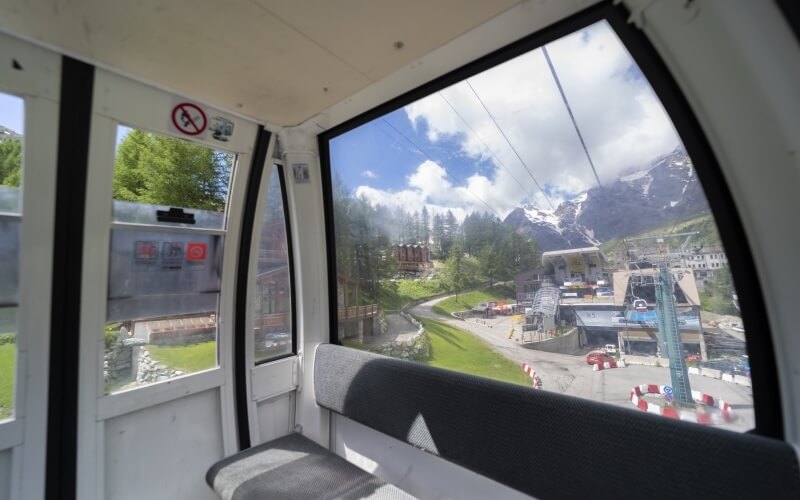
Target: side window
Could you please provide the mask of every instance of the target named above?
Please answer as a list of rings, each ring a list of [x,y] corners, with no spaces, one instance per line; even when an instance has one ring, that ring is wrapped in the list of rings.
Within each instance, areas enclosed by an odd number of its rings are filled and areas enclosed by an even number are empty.
[[[117,150],[114,168],[111,243],[105,340],[104,376],[106,393],[116,392],[208,369],[217,366],[217,334],[221,268],[229,183],[236,159],[234,154],[216,150],[184,140],[120,126],[117,135]]]
[[[255,301],[253,305],[254,319],[253,333],[254,337],[254,358],[256,364],[289,354],[293,352],[292,289],[290,259],[291,258],[287,227],[287,217],[285,207],[285,192],[282,167],[273,164],[266,197],[264,216],[261,222],[255,282],[256,290]]]
[[[22,98],[6,94],[0,93],[0,258],[3,262],[0,266],[0,421],[14,417],[14,398],[16,378],[17,309],[18,305],[20,232],[22,221],[21,189],[23,161],[22,150],[24,127],[24,102]]]
[[[657,95],[610,25],[604,20],[518,56],[372,120],[326,136],[329,155],[332,228],[335,234],[336,340],[347,346],[549,391],[554,391],[740,432],[755,427],[749,365],[735,288],[716,226],[693,163]]]

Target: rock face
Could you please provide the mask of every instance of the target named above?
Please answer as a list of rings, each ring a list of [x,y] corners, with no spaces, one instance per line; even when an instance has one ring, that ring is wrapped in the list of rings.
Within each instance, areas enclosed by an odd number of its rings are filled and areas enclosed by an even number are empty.
[[[0,125],[0,141],[7,138],[12,139],[21,139],[22,135],[4,126]]]
[[[509,214],[504,221],[525,237],[533,237],[544,251],[594,246],[611,239],[666,225],[674,222],[710,212],[702,189],[697,179],[690,158],[681,148],[676,150],[658,159],[644,170],[636,171],[602,187],[593,188],[572,200],[563,202],[554,210],[545,210],[529,205],[518,207]]]

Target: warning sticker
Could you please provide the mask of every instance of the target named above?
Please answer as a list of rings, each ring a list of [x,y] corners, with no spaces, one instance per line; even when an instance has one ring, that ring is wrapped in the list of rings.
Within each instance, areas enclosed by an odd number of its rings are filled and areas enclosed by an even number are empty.
[[[186,260],[197,262],[206,260],[207,249],[207,245],[204,243],[188,243],[186,250]]]
[[[170,129],[185,135],[193,137],[202,138],[207,129],[208,121],[205,111],[199,105],[189,102],[184,101],[174,105],[171,112]]]
[[[162,265],[170,268],[179,267],[182,263],[184,256],[183,242],[163,242],[162,249],[162,257],[161,261]]]
[[[221,116],[213,116],[210,121],[209,129],[213,139],[224,142],[227,142],[233,134],[234,130],[234,123],[230,120]]]
[[[153,241],[136,241],[134,251],[135,261],[138,263],[150,263],[155,262],[158,258],[158,243]]]

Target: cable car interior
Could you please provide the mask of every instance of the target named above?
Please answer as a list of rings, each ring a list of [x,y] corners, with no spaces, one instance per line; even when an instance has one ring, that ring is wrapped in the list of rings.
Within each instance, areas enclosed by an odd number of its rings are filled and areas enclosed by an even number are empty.
[[[800,240],[792,201],[800,190],[800,7],[788,0],[448,0],[392,2],[384,0],[76,1],[2,0],[0,12],[0,500],[76,499],[417,498],[797,498],[800,491],[800,349],[794,292],[800,271],[793,264]],[[607,276],[616,293],[532,307],[543,282],[541,253],[576,249],[601,250],[609,262],[563,257],[570,273]],[[699,249],[690,256],[661,249],[643,257],[652,263],[650,283],[621,281],[631,268],[619,242],[661,235],[659,242],[679,248],[688,230]],[[489,301],[508,305],[519,314],[491,316],[471,310]],[[587,365],[586,354],[610,344],[621,348]],[[626,321],[633,309],[647,313],[647,321]]]

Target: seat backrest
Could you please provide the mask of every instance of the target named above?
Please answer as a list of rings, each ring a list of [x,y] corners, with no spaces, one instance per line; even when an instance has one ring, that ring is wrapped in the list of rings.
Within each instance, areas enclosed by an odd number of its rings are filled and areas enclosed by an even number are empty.
[[[794,448],[782,441],[749,434],[741,434],[651,415],[639,411],[510,384],[325,343],[316,350],[314,379],[316,403],[334,412],[537,498],[601,498],[607,496],[662,498],[796,498],[800,489],[800,472]]]

